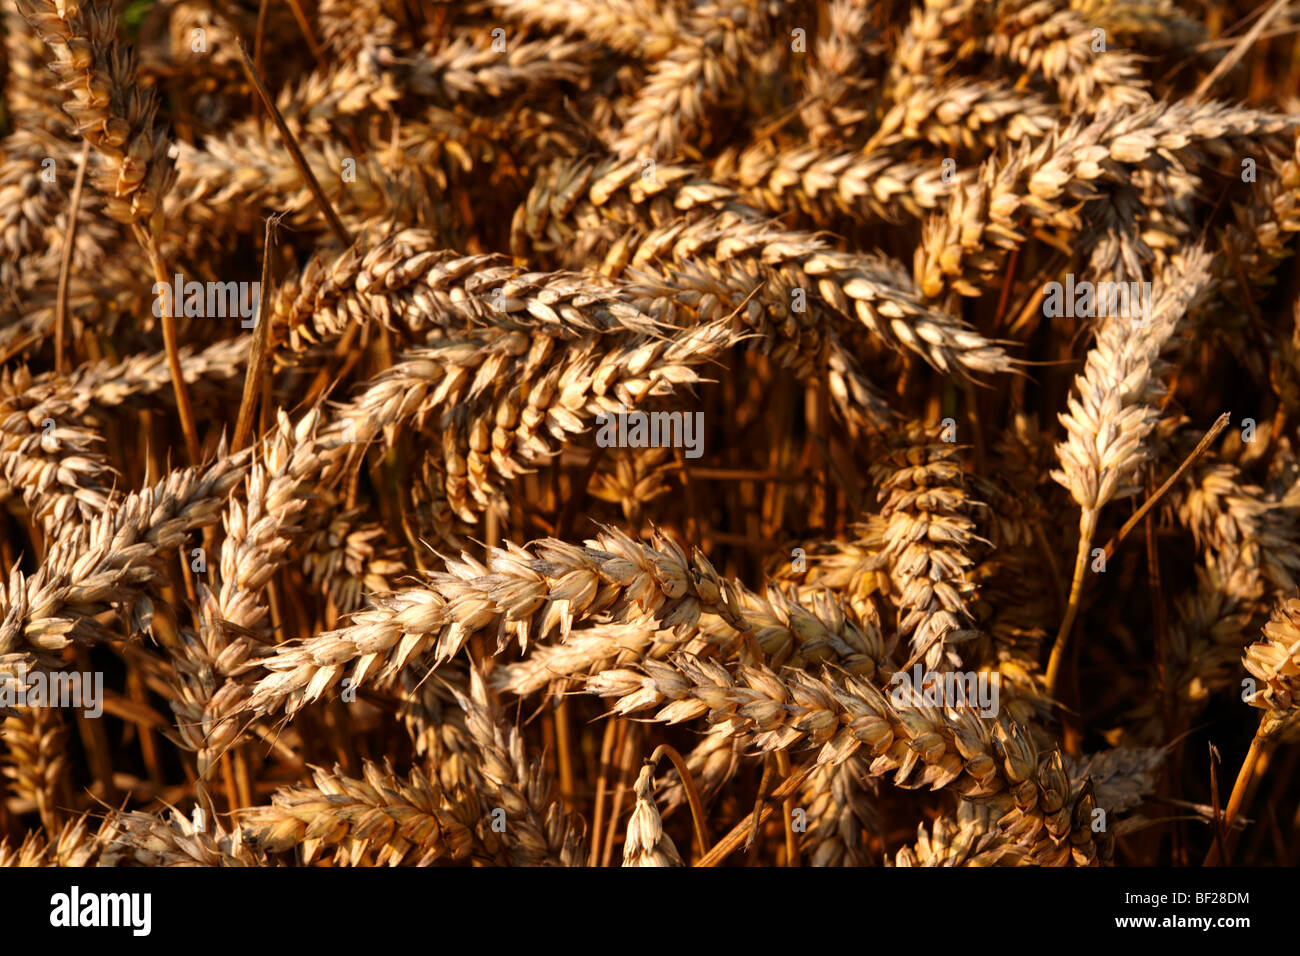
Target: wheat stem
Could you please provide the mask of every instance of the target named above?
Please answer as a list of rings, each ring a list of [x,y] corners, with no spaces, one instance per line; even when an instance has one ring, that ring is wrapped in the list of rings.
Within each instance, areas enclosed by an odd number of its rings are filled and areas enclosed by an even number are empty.
[[[170,301],[174,296],[164,294],[161,301],[163,306],[160,317],[168,366],[177,403],[177,409],[190,464],[197,466],[202,458],[193,410],[185,383],[178,351],[175,315],[178,303]],[[169,289],[172,285],[161,253],[152,235],[138,224],[132,224],[136,235],[152,265],[156,282]]]
[[[1091,554],[1091,544],[1099,514],[1098,509],[1086,508],[1081,513],[1079,541],[1066,611],[1053,644],[1045,677],[1046,693],[1053,696],[1064,657],[1066,645],[1079,610],[1084,580]]]
[[[655,765],[662,756],[667,756],[675,767],[683,784],[690,809],[695,836],[701,855],[708,855],[710,848],[707,833],[704,824],[705,818],[699,794],[689,769],[679,752],[668,744],[660,744],[650,756],[649,764]]]
[[[66,368],[66,357],[64,353],[64,337],[67,320],[67,292],[76,234],[78,217],[84,185],[86,169],[91,148],[88,140],[83,146],[79,157],[72,195],[68,207],[68,222],[60,265],[56,298],[55,347],[56,372],[63,373]]]
[[[1222,827],[1230,833],[1231,827],[1243,803],[1267,739],[1265,732],[1266,715],[1262,715],[1259,729],[1254,736],[1236,777],[1221,823]],[[1206,867],[1219,865],[1220,861],[1219,845],[1217,841],[1211,847],[1203,863]],[[1229,850],[1225,850],[1223,855],[1226,857]]]

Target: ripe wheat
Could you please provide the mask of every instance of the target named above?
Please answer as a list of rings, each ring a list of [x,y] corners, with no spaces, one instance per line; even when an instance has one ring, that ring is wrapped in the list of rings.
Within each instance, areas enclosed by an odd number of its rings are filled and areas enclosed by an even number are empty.
[[[1300,853],[1293,760],[1300,696],[1300,313],[1290,272],[1300,226],[1299,48],[1285,17],[1249,34],[1250,4],[1091,0],[830,0],[814,4],[638,0],[240,3],[23,0],[3,13],[0,206],[0,866],[298,866],[957,866],[1286,863]],[[19,685],[83,672],[105,678],[102,718],[28,703]],[[1140,316],[1112,314],[1091,298],[1049,308],[1052,285],[1151,284]],[[156,281],[207,290],[165,310]],[[208,308],[229,291],[258,315]]]

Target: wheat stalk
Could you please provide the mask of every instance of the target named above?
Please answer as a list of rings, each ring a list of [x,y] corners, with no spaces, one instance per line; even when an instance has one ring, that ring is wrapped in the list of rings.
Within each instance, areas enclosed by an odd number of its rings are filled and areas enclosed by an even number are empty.
[[[1091,546],[1101,510],[1111,500],[1133,494],[1137,489],[1132,480],[1145,457],[1144,441],[1158,418],[1153,404],[1163,393],[1158,371],[1161,353],[1183,315],[1204,288],[1208,278],[1209,256],[1201,249],[1191,249],[1173,266],[1152,291],[1149,312],[1140,323],[1129,317],[1112,316],[1104,320],[1086,360],[1084,373],[1075,380],[1077,398],[1071,397],[1069,414],[1060,417],[1070,437],[1056,448],[1062,467],[1051,476],[1068,489],[1081,510],[1079,538],[1068,608],[1058,632],[1047,671],[1047,688],[1052,691],[1077,609],[1084,575],[1091,559]]]

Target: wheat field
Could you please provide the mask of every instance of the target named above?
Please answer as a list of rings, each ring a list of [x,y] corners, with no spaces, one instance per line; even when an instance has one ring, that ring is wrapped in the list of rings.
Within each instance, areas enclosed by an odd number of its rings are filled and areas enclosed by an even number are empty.
[[[1291,866],[1300,847],[1300,286],[1293,269],[1300,215],[1300,10],[1294,4],[1157,0],[237,0],[7,0],[4,11],[0,266],[0,864],[7,866]]]

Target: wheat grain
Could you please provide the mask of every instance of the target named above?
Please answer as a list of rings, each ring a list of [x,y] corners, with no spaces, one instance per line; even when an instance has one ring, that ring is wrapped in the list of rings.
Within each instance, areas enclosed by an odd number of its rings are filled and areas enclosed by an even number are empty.
[[[1260,734],[1270,736],[1280,731],[1294,715],[1296,703],[1300,698],[1300,630],[1296,629],[1300,616],[1300,602],[1290,599],[1279,604],[1263,630],[1264,640],[1253,643],[1246,650],[1244,662],[1247,671],[1259,682],[1248,699],[1251,705],[1263,710]]]
[[[91,181],[106,197],[108,215],[124,223],[142,221],[157,231],[154,214],[173,179],[166,136],[155,131],[156,96],[133,83],[134,65],[132,59],[116,46],[111,9],[105,4],[66,5],[60,0],[33,0],[20,8],[55,54],[54,69],[72,95],[63,108],[75,121],[78,131],[106,158],[105,168],[92,172]]]
[[[628,823],[623,852],[623,867],[678,867],[684,864],[671,838],[664,833],[660,816],[654,801],[653,780],[653,768],[647,764],[641,768],[634,786],[635,805]]]

